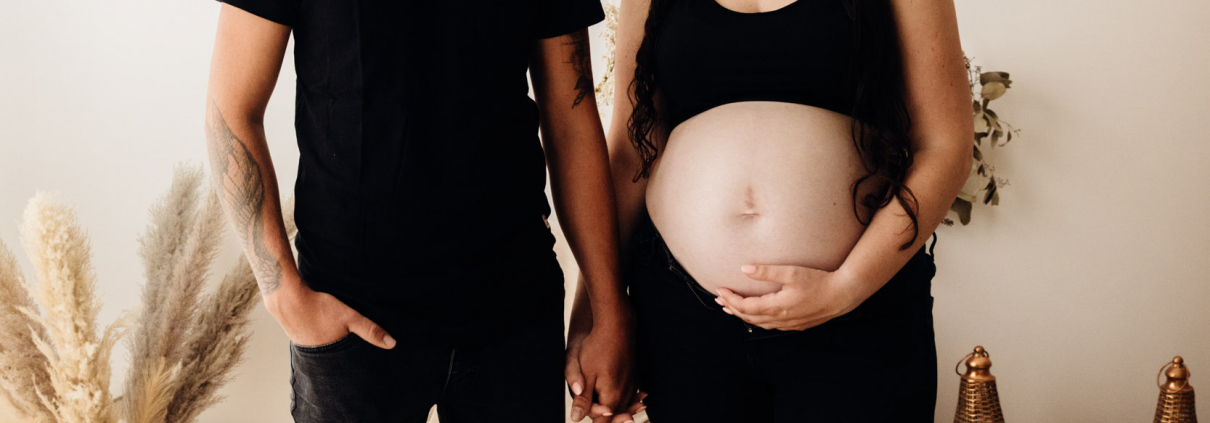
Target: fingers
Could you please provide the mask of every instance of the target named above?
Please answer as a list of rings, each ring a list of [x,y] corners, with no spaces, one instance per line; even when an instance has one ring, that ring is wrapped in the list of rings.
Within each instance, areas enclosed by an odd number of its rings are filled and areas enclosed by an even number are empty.
[[[575,395],[573,398],[573,403],[570,417],[572,421],[578,422],[587,416],[587,410],[590,410],[593,405],[591,401],[588,397],[581,395]]]
[[[584,385],[584,380],[579,363],[578,354],[569,354],[566,359],[565,366],[565,378],[573,397],[581,395]]]
[[[634,395],[634,393],[626,394],[624,392],[620,392],[616,397],[616,403],[613,410],[614,412],[610,423],[621,423],[632,422],[634,421],[633,416],[625,410],[629,408],[631,399]]]
[[[594,421],[602,417],[607,417],[613,416],[614,410],[607,407],[598,403],[593,403],[590,410],[588,414]]]
[[[634,415],[645,410],[647,408],[645,403],[642,401],[649,395],[645,392],[639,392],[635,397],[632,403],[626,411],[629,414]]]
[[[801,273],[808,268],[799,266],[785,265],[743,265],[740,270],[749,276],[747,277],[757,280],[782,283],[789,283],[797,281],[801,277]]]
[[[584,382],[584,391],[573,400],[573,407],[571,413],[571,419],[574,421],[579,421],[588,416],[592,404],[592,400],[594,393],[595,378],[589,376]]]
[[[612,389],[608,386],[600,386],[597,395],[597,403],[609,409],[610,413],[609,414],[601,413],[605,416],[612,416],[614,410],[618,410],[622,399],[616,389]],[[610,385],[610,381],[598,379],[598,384],[605,385]]]
[[[782,313],[777,307],[776,298],[778,292],[772,293],[757,297],[743,297],[726,288],[719,288],[716,300],[719,304],[724,306],[732,314],[753,315],[766,315],[775,316]]]
[[[627,399],[630,403],[626,410],[620,412],[612,419],[611,423],[632,423],[636,420],[634,416],[646,409],[646,405],[642,402],[648,394],[644,392],[638,392]]]
[[[395,339],[388,334],[385,330],[378,325],[362,315],[358,314],[349,325],[349,330],[371,344],[384,349],[392,349],[396,344]]]
[[[613,423],[633,423],[635,420],[631,413],[627,412],[622,412],[615,415],[610,422]]]

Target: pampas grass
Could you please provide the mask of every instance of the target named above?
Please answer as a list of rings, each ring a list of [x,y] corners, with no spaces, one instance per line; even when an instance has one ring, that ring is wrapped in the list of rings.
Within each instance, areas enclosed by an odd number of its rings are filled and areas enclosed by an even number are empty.
[[[54,389],[50,384],[46,358],[37,348],[34,342],[35,336],[45,340],[48,336],[44,328],[20,310],[36,310],[36,306],[26,290],[24,279],[13,254],[0,239],[0,393],[9,404],[11,414],[35,423],[52,422],[54,417],[51,412],[42,402],[36,393],[54,396]]]
[[[52,196],[40,193],[32,199],[25,212],[21,238],[41,284],[37,290],[26,286],[12,252],[0,241],[0,394],[22,423],[112,423],[120,420],[131,423],[180,423],[196,421],[200,412],[222,400],[218,394],[247,349],[249,314],[261,297],[252,271],[243,255],[224,275],[215,292],[203,293],[226,223],[216,194],[202,187],[203,175],[199,167],[178,167],[168,192],[151,209],[149,226],[139,240],[146,281],[142,288],[142,306],[131,325],[125,317],[98,333],[95,279],[88,240],[70,207]],[[128,341],[131,364],[125,383],[125,395],[116,401],[109,393],[110,357],[114,344],[129,326],[134,331]],[[287,233],[293,233],[292,202],[288,201],[282,207],[286,212]]]
[[[243,255],[226,274],[216,291],[199,301],[202,287],[209,274],[224,225],[222,210],[216,194],[210,190],[201,193],[199,188],[204,179],[200,168],[178,167],[170,190],[151,210],[151,223],[140,241],[140,254],[144,261],[146,281],[143,288],[143,310],[136,322],[135,334],[130,341],[132,362],[126,384],[127,394],[123,404],[129,423],[179,423],[195,421],[200,412],[222,400],[216,392],[229,380],[230,371],[240,362],[247,347],[249,314],[260,298],[254,275]]]
[[[114,345],[122,333],[122,321],[115,322],[102,332],[98,332],[97,315],[100,307],[95,295],[95,278],[91,262],[91,252],[87,237],[69,206],[51,195],[39,193],[30,202],[24,213],[21,231],[24,246],[33,264],[41,289],[32,290],[33,297],[43,306],[44,314],[30,307],[17,307],[21,312],[45,330],[45,335],[39,334],[36,328],[30,331],[34,345],[45,359],[51,390],[30,387],[57,422],[104,423],[117,421],[117,414],[108,388],[110,377],[110,356]]]

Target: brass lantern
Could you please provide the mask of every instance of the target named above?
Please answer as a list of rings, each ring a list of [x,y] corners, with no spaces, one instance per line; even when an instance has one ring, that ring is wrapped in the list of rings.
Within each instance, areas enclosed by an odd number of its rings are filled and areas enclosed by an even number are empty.
[[[977,346],[972,353],[966,354],[954,369],[961,377],[958,402],[954,419],[955,423],[1003,423],[1004,420],[996,386],[995,378],[990,372],[991,363],[989,353],[981,346]],[[963,373],[958,370],[965,363],[967,372]]]
[[[1156,423],[1196,423],[1196,418],[1194,396],[1194,390],[1188,381],[1191,374],[1188,368],[1184,365],[1182,357],[1176,356],[1172,361],[1164,365],[1157,376],[1157,384],[1160,390],[1154,421]],[[1166,376],[1166,382],[1160,383],[1160,376]]]

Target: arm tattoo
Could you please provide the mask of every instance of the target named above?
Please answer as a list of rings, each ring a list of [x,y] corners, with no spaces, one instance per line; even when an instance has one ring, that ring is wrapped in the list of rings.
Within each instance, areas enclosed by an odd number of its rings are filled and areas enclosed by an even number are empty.
[[[261,174],[260,167],[244,142],[233,134],[217,108],[212,106],[212,118],[207,127],[207,137],[209,141],[209,153],[215,179],[221,183],[221,193],[229,215],[241,240],[263,296],[272,294],[280,285],[282,271],[277,259],[265,246],[264,219],[265,185]]]
[[[591,61],[589,57],[589,44],[587,38],[586,31],[581,30],[570,34],[571,40],[564,44],[573,46],[572,52],[566,63],[570,63],[578,76],[575,87],[578,92],[572,104],[572,108],[577,107],[584,99],[595,95],[595,90],[591,75]]]

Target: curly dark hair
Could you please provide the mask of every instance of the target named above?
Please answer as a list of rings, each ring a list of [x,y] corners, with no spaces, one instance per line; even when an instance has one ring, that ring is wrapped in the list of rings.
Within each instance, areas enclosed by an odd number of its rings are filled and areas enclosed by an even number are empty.
[[[863,225],[870,224],[860,215],[859,204],[875,210],[889,205],[892,200],[897,200],[912,221],[913,238],[901,246],[901,250],[910,248],[919,236],[916,196],[904,183],[913,158],[909,137],[911,122],[904,97],[904,77],[896,23],[888,0],[841,0],[854,24],[853,51],[850,73],[854,88],[851,114],[851,137],[867,173],[851,186],[854,213]],[[636,69],[629,91],[634,107],[628,122],[628,135],[643,164],[632,180],[648,177],[658,152],[651,135],[659,119],[654,97],[658,89],[658,78],[655,74],[656,49],[665,17],[673,0],[651,0],[649,13],[644,26],[645,34],[636,56]],[[873,184],[874,189],[862,197],[859,189],[867,184]]]

